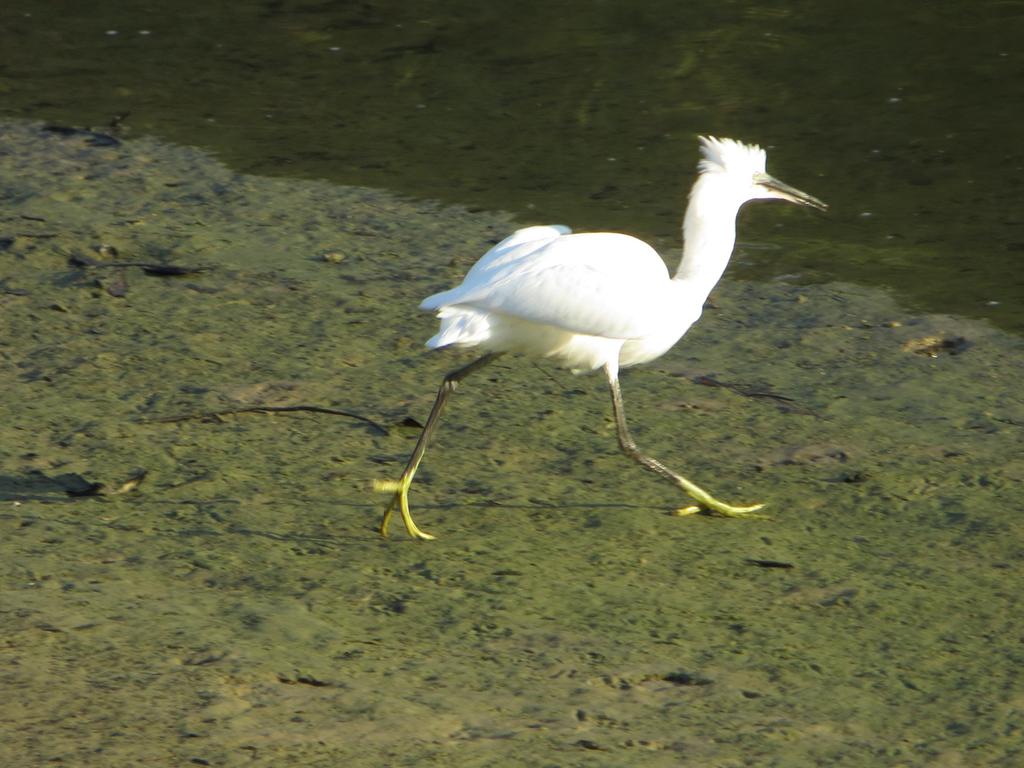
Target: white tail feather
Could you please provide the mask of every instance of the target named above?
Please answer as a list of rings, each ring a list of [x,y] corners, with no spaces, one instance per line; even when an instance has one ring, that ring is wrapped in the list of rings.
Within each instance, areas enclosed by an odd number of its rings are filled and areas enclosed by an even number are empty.
[[[491,326],[487,313],[481,312],[465,306],[461,307],[442,307],[436,315],[441,319],[440,331],[427,341],[426,346],[432,348],[437,348],[454,345],[465,346],[473,346],[478,345],[491,337]]]

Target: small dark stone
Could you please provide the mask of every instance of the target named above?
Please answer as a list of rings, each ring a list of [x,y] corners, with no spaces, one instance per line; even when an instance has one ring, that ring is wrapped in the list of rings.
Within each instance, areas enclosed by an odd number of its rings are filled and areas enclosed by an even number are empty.
[[[662,679],[673,684],[683,686],[703,686],[710,685],[713,681],[708,678],[683,671],[677,671],[665,675]]]
[[[791,569],[795,566],[791,563],[782,561],[770,560],[748,558],[743,561],[747,564],[763,568]]]

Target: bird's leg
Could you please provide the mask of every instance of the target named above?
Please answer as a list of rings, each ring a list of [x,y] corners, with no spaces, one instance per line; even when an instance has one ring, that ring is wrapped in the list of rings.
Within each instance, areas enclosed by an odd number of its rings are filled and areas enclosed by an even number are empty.
[[[415,538],[431,540],[435,537],[419,529],[413,521],[408,505],[408,491],[447,400],[462,379],[496,359],[502,353],[488,353],[467,365],[448,373],[438,391],[435,401],[422,432],[402,474],[398,481],[375,481],[374,485],[376,490],[394,494],[384,514],[379,528],[381,536],[387,536],[390,520],[396,506],[400,512],[408,533]]]
[[[681,488],[698,503],[679,510],[677,514],[684,515],[698,513],[701,509],[726,517],[763,517],[752,513],[762,508],[763,504],[747,506],[733,506],[720,501],[703,489],[684,477],[672,471],[655,459],[640,452],[628,431],[625,416],[621,392],[616,371],[606,368],[610,388],[620,447],[625,454],[646,468],[666,478]]]

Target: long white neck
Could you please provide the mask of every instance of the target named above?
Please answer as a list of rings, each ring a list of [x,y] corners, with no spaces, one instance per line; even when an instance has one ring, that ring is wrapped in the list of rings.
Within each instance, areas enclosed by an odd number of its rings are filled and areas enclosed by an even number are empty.
[[[701,306],[721,277],[730,259],[735,242],[736,230],[736,217],[742,201],[738,201],[723,188],[714,174],[702,174],[695,183],[691,193],[683,224],[683,255],[674,279],[684,286],[687,300]]]

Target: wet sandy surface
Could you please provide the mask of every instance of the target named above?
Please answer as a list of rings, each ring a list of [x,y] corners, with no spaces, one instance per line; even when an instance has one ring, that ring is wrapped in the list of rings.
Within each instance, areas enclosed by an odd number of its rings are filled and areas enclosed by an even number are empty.
[[[487,246],[517,225],[502,216],[400,201],[371,190],[240,176],[199,152],[143,140],[109,146],[94,136],[6,123],[0,153],[0,505],[0,681],[8,702],[0,719],[0,762],[9,765],[413,765],[1012,766],[1021,760],[1021,495],[1024,473],[1021,339],[953,316],[910,316],[879,292],[845,286],[723,283],[700,324],[666,358],[622,378],[637,443],[731,502],[767,501],[768,522],[672,517],[686,499],[618,454],[604,382],[509,357],[468,382],[454,402],[411,493],[418,523],[440,539],[428,544],[374,533],[385,499],[369,491],[373,479],[398,475],[444,372],[467,358],[423,351],[434,321],[414,309],[422,296],[453,283]],[[268,414],[252,407],[296,405],[342,409],[362,418],[303,411]]]

